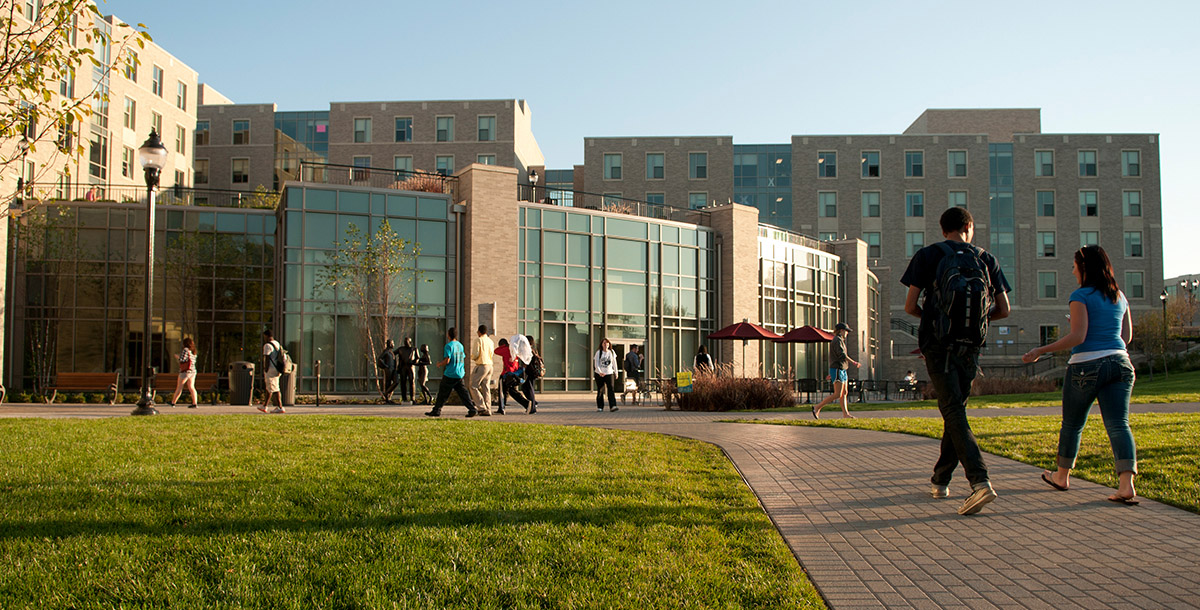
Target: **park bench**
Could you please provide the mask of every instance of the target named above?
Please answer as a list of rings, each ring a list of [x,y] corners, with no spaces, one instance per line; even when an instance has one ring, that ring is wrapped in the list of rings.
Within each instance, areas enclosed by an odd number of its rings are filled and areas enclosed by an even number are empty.
[[[47,402],[53,403],[59,391],[72,391],[76,392],[93,391],[103,391],[109,394],[109,405],[115,404],[118,389],[119,373],[91,373],[67,372],[65,373],[56,373],[54,381],[49,388],[52,392]]]
[[[217,395],[219,391],[219,373],[197,373],[195,381],[196,393],[210,392],[213,396],[211,405],[216,406],[217,402]],[[172,393],[176,387],[178,379],[178,375],[173,373],[156,373],[154,381],[154,388],[156,392],[161,392]]]

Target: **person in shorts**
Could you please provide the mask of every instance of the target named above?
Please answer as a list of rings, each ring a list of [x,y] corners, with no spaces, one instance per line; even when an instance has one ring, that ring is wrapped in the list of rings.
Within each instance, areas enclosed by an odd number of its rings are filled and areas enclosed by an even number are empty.
[[[182,349],[178,357],[179,365],[179,372],[176,389],[169,405],[173,408],[184,389],[188,389],[191,399],[190,408],[197,408],[198,399],[195,385],[196,373],[196,356],[194,340],[190,337],[185,337],[182,342]]]
[[[257,409],[260,411],[281,414],[286,412],[282,404],[282,398],[280,386],[280,378],[283,372],[279,370],[277,362],[282,359],[282,345],[274,339],[271,330],[265,330],[262,335],[264,342],[262,353],[263,363],[263,372],[266,397],[263,404]],[[268,411],[273,398],[275,399],[276,407]]]
[[[846,323],[838,323],[835,328],[835,338],[831,341],[829,375],[832,385],[833,392],[820,402],[812,407],[812,412],[815,419],[819,419],[819,414],[822,408],[834,400],[839,400],[843,413],[843,418],[855,418],[849,413],[847,396],[848,384],[848,367],[851,363],[857,368],[861,364],[849,357],[846,346],[845,338],[851,330]]]

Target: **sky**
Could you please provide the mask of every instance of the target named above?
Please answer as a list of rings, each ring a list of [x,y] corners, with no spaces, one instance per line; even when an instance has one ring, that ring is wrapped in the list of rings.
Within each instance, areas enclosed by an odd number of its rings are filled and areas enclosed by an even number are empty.
[[[299,0],[205,1],[101,0],[101,11],[147,27],[155,42],[200,73],[200,79],[237,103],[275,103],[280,110],[327,110],[330,101],[474,99],[526,99],[532,108],[534,133],[551,169],[582,163],[585,136],[729,135],[738,144],[788,143],[793,134],[889,134],[902,132],[926,108],[1040,108],[1044,133],[1160,133],[1165,277],[1200,272],[1200,263],[1188,244],[1200,230],[1200,209],[1186,182],[1200,165],[1200,1],[1122,2],[968,1],[654,1],[559,2],[356,0],[340,3]]]

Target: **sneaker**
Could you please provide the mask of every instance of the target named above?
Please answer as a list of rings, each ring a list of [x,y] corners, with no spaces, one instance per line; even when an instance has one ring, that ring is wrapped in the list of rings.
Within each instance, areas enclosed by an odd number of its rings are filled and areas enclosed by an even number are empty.
[[[465,417],[468,418],[473,418],[479,415],[480,415],[480,413],[476,411],[471,411],[467,413]]]
[[[265,413],[269,412],[265,405],[263,406],[259,406],[258,405],[257,410],[261,412]]]
[[[282,407],[276,407],[270,411],[270,413],[275,414],[282,414],[286,413],[286,410]]]
[[[610,412],[615,412],[619,410],[619,407],[618,407],[614,405],[610,407]]]
[[[501,408],[498,408],[496,412],[496,414],[500,415],[504,415],[505,413],[505,409]]]
[[[536,414],[537,410],[536,406],[531,405],[529,409],[527,410],[527,414]]]
[[[603,407],[598,407],[597,410],[598,412],[602,412],[604,411]]]
[[[435,411],[432,411],[424,413],[425,416],[432,417],[440,417],[440,412]]]
[[[978,513],[987,504],[999,496],[993,489],[990,483],[985,483],[975,490],[968,496],[958,510],[958,514],[963,515],[970,515]]]
[[[949,497],[949,490],[948,485],[937,485],[935,484],[931,486],[930,493],[931,497],[940,499]]]
[[[489,411],[485,411],[479,410],[481,411],[477,411],[477,415],[487,417],[485,416],[490,416],[493,414]]]
[[[188,406],[188,408],[193,409],[198,408],[198,405],[196,404],[192,404]],[[172,406],[174,406],[173,404]]]

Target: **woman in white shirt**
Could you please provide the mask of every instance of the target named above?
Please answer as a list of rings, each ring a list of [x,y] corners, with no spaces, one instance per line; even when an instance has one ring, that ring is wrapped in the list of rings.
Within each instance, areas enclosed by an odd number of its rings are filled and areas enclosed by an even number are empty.
[[[617,357],[611,346],[610,340],[606,338],[601,341],[600,348],[595,352],[593,360],[594,368],[594,373],[597,389],[597,410],[603,412],[603,401],[606,388],[610,412],[617,411],[615,391],[615,376],[617,369]]]

